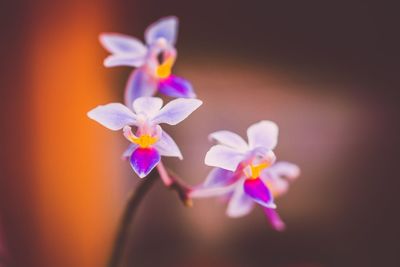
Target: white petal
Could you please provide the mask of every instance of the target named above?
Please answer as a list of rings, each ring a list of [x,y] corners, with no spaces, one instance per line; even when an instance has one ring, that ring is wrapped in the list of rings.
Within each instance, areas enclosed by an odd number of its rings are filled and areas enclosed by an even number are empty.
[[[268,169],[272,172],[277,176],[287,178],[292,180],[296,178],[300,175],[300,169],[297,165],[287,162],[277,162],[272,166]]]
[[[189,193],[189,197],[192,198],[203,198],[219,196],[225,195],[229,193],[233,192],[236,187],[236,183],[226,186],[208,188],[204,187],[199,187],[195,188]]]
[[[256,157],[254,163],[258,164],[265,161],[269,164],[267,165],[272,165],[276,160],[276,156],[272,149],[270,150],[264,147],[257,147],[252,150],[251,150],[246,154],[248,158],[249,157]]]
[[[163,104],[163,100],[161,98],[155,97],[141,97],[136,99],[133,103],[133,108],[137,115],[138,114],[142,113],[144,114],[148,117],[154,117],[160,110]]]
[[[105,48],[110,52],[114,54],[123,54],[127,55],[128,54],[132,57],[143,57],[147,53],[147,49],[145,45],[140,41],[136,38],[121,34],[115,33],[103,33],[99,35],[99,39],[104,48]]]
[[[143,65],[145,60],[145,57],[133,57],[129,55],[109,55],[104,61],[104,66],[106,67],[125,66],[135,67],[139,67]]]
[[[174,45],[175,45],[177,37],[178,29],[178,19],[173,16],[169,16],[171,17],[166,17],[159,20],[153,23],[146,29],[145,34],[145,39],[147,44],[150,45],[157,41],[157,39],[162,38],[164,38],[169,44]]]
[[[243,187],[243,181],[240,181],[237,185],[235,190],[229,203],[228,206],[226,213],[229,217],[236,218],[241,217],[248,214],[248,213],[252,211],[255,202],[249,197],[245,194]]]
[[[160,140],[153,146],[156,148],[160,155],[165,156],[173,157],[177,157],[182,160],[183,158],[179,148],[173,139],[164,131],[162,131]]]
[[[203,187],[207,188],[216,187],[226,186],[227,184],[231,184],[234,180],[234,172],[227,170],[219,168],[213,168],[208,175],[205,180],[203,184]]]
[[[289,187],[289,182],[286,180],[274,175],[272,172],[265,171],[261,173],[261,179],[266,183],[272,194],[274,198],[284,194],[288,191]]]
[[[87,113],[88,117],[96,121],[106,127],[114,131],[122,129],[125,125],[136,125],[137,121],[136,116],[132,111],[125,106],[119,103],[112,103],[105,105],[101,105],[93,109]]]
[[[289,183],[288,179],[292,180],[298,177],[300,173],[300,169],[297,165],[286,162],[277,162],[269,168],[265,169],[261,174],[261,178],[268,186],[275,197],[279,196],[287,192],[289,188]]]
[[[205,159],[205,164],[209,166],[217,167],[232,171],[235,171],[239,164],[244,158],[244,154],[237,151],[237,150],[221,145],[214,145],[207,153]]]
[[[248,139],[250,148],[260,147],[264,147],[268,149],[272,149],[276,146],[277,142],[278,134],[278,127],[274,122],[270,121],[262,121],[257,123],[250,126],[247,131]]]
[[[160,111],[152,120],[155,124],[166,123],[171,125],[175,125],[182,121],[186,118],[195,110],[202,104],[202,101],[195,99],[189,99],[179,98],[171,101],[163,107]]]
[[[228,131],[218,131],[213,133],[209,134],[209,139],[213,139],[219,143],[244,152],[248,149],[247,143],[243,140],[244,139],[235,133]]]
[[[125,89],[125,93],[124,97],[126,106],[131,107],[134,100],[140,97],[147,96],[151,96],[156,93],[158,84],[158,80],[148,73],[148,68],[142,67],[133,71],[128,79]]]
[[[133,144],[133,143],[129,145],[127,149],[123,152],[122,157],[122,159],[127,160],[125,159],[130,159],[128,158],[132,155],[133,151],[139,146],[137,144]]]

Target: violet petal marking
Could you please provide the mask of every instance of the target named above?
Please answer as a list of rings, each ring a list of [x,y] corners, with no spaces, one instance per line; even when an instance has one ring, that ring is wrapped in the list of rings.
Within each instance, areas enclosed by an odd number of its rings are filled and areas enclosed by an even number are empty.
[[[134,151],[130,157],[130,162],[131,166],[136,173],[140,178],[142,178],[149,174],[154,167],[158,164],[161,158],[159,153],[158,153],[156,149],[150,148],[139,148]]]
[[[264,210],[265,213],[269,223],[274,230],[281,231],[285,230],[286,225],[285,224],[281,219],[278,213],[274,209],[268,208],[265,207]]]
[[[203,187],[208,188],[224,186],[231,184],[231,183],[236,181],[235,177],[234,176],[234,172],[220,168],[213,168],[209,174],[204,182]]]
[[[194,98],[196,97],[192,85],[186,80],[182,78],[172,75],[171,74],[168,78],[162,79],[160,80],[158,88],[160,93],[172,97]]]
[[[133,71],[130,76],[127,82],[125,89],[125,105],[131,109],[133,101],[140,97],[148,96],[152,96],[157,93],[157,89],[158,81],[148,73],[144,67],[142,67]]]
[[[244,190],[246,194],[250,196],[253,200],[263,206],[270,208],[274,208],[276,207],[273,201],[273,199],[272,195],[270,191],[260,178],[257,178],[253,179],[246,179],[244,183]]]

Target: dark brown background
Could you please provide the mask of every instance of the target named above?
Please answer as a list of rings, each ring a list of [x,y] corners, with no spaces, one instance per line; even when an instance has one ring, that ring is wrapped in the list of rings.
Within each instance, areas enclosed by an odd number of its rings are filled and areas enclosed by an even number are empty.
[[[399,121],[398,8],[386,1],[151,1],[4,1],[0,3],[1,42],[0,83],[1,119],[2,124],[0,161],[1,173],[0,196],[2,239],[1,252],[5,262],[15,266],[102,267],[109,253],[114,231],[127,194],[137,181],[125,162],[119,162],[119,155],[126,144],[119,134],[111,133],[86,119],[85,112],[98,104],[121,100],[123,86],[129,70],[125,68],[106,69],[100,64],[107,53],[98,45],[97,36],[101,31],[118,31],[142,38],[145,26],[163,16],[176,14],[180,19],[176,73],[191,80],[204,106],[178,127],[168,128],[182,148],[185,161],[167,161],[190,184],[200,183],[210,169],[201,163],[209,145],[206,136],[212,131],[224,128],[244,134],[250,124],[262,119],[272,119],[280,125],[280,142],[277,149],[278,158],[300,164],[302,175],[287,195],[277,202],[288,227],[285,233],[276,233],[269,229],[261,211],[257,210],[245,218],[235,220],[224,217],[225,206],[214,199],[196,201],[193,209],[184,209],[174,195],[158,184],[150,193],[139,213],[129,250],[128,266],[314,266],[399,266],[399,217],[398,127]]]

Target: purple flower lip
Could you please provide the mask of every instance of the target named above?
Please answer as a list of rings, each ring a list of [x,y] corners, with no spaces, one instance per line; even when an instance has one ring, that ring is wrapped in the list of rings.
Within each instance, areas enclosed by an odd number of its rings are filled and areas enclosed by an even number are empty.
[[[159,162],[161,156],[165,156],[183,158],[179,148],[173,139],[163,130],[159,124],[163,124],[176,125],[186,118],[202,104],[202,100],[194,99],[179,98],[171,101],[164,106],[161,98],[153,97],[140,97],[134,101],[130,108],[119,103],[112,103],[97,107],[88,112],[88,117],[108,128],[115,131],[122,129],[124,136],[132,143],[123,154],[123,158],[129,159],[132,167],[139,177],[145,177]],[[132,126],[137,128],[136,135],[132,132]]]
[[[273,197],[269,189],[268,188],[260,178],[253,178],[249,179],[246,179],[244,183],[244,192],[256,202],[261,205],[268,208],[276,208],[276,206],[273,201]]]
[[[172,75],[171,75],[166,78],[160,80],[158,88],[159,92],[165,95],[172,97],[193,98],[197,97],[193,90],[192,85],[186,80],[182,78]]]
[[[135,172],[140,178],[143,178],[149,174],[160,161],[161,157],[157,150],[153,148],[137,148],[132,154],[130,157],[130,164],[132,168]]]
[[[204,164],[215,167],[209,174],[204,183],[193,190],[190,195],[194,198],[200,198],[217,196],[230,199],[226,213],[230,217],[235,218],[244,216],[251,212],[256,203],[262,206],[265,211],[266,216],[272,227],[276,230],[280,231],[284,229],[285,225],[275,210],[276,206],[273,199],[287,192],[289,186],[289,182],[297,178],[300,172],[298,166],[287,162],[279,162],[275,163],[276,157],[273,150],[277,144],[278,132],[278,127],[273,121],[261,121],[250,126],[247,130],[248,142],[235,133],[224,130],[215,132],[209,135],[209,139],[218,142],[207,152]]]

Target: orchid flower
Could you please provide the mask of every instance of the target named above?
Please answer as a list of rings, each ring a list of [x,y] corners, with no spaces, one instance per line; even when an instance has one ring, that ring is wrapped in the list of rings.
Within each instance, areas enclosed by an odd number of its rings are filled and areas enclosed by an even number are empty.
[[[176,125],[186,118],[203,103],[197,99],[187,99],[179,98],[171,101],[163,107],[163,102],[161,98],[153,97],[140,97],[133,102],[132,109],[119,103],[112,103],[105,105],[99,106],[88,112],[88,117],[96,121],[107,128],[114,131],[123,130],[123,134],[127,140],[131,143],[128,148],[123,154],[123,157],[129,160],[131,166],[137,175],[141,178],[147,176],[156,165],[160,163],[161,156],[177,157],[182,160],[182,155],[176,143],[159,125],[163,123],[171,125]],[[131,126],[137,127],[135,133],[132,132]]]
[[[150,25],[145,32],[146,45],[136,38],[116,33],[104,33],[100,35],[100,43],[112,54],[105,59],[104,63],[105,67],[124,66],[136,67],[137,69],[133,71],[128,80],[125,90],[125,103],[128,107],[136,98],[143,96],[152,96],[159,92],[170,97],[192,98],[196,97],[191,84],[187,80],[171,74],[177,55],[175,46],[178,30],[178,19],[172,16],[163,18]]]
[[[192,198],[196,198],[216,196],[227,196],[229,200],[227,211],[228,217],[240,217],[249,213],[253,208],[255,203],[262,206],[269,221],[274,228],[278,230],[283,230],[284,224],[275,210],[276,206],[274,202],[274,198],[280,196],[288,190],[289,182],[285,178],[292,180],[299,175],[299,169],[296,165],[285,162],[279,162],[275,163],[276,157],[273,151],[277,143],[278,131],[278,127],[274,122],[268,121],[262,121],[250,126],[247,131],[248,140],[248,144],[238,135],[229,131],[220,131],[212,133],[209,137],[219,143],[211,148],[207,153],[205,159],[205,164],[211,166],[215,167],[210,173],[203,184],[192,191],[190,195]]]

